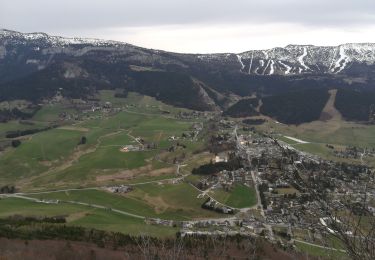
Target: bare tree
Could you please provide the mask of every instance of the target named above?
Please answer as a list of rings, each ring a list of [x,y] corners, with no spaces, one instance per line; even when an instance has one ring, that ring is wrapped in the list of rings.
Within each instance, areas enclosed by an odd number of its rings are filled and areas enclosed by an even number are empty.
[[[169,260],[182,259],[186,259],[186,255],[183,238],[179,237],[172,239],[156,239],[151,237],[144,234],[140,234],[136,239],[136,243],[139,249],[142,254],[144,260],[162,259]]]

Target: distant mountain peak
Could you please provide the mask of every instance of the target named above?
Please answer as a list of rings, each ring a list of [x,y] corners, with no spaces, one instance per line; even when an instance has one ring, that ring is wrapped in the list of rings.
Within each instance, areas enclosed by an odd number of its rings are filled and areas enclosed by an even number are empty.
[[[266,50],[249,51],[239,54],[241,62],[241,71],[249,74],[268,75],[276,74],[283,75],[291,75],[307,73],[328,73],[335,74],[339,73],[345,69],[352,63],[358,63],[375,64],[375,44],[371,43],[348,43],[343,45],[333,46],[296,45],[288,45],[284,48],[279,47]]]
[[[15,41],[18,37],[19,40],[31,41],[36,40],[44,40],[54,46],[64,46],[76,44],[86,44],[99,46],[118,45],[126,45],[126,43],[117,41],[97,39],[93,38],[68,37],[52,36],[42,32],[22,33],[5,29],[0,29],[0,38],[2,37],[13,38]]]
[[[336,46],[316,46],[307,44],[303,45],[290,44],[284,47],[279,47],[263,50],[252,50],[237,54],[233,53],[213,54],[180,54],[194,57],[203,62],[212,62],[224,64],[230,64],[229,68],[232,69],[233,64],[237,64],[238,70],[242,73],[253,75],[284,75],[317,74],[338,74],[343,72],[353,64],[375,64],[375,43],[346,43]],[[54,50],[48,50],[48,53],[55,53],[57,48],[63,49],[67,48],[78,55],[82,55],[83,51],[76,50],[87,46],[99,47],[103,50],[110,50],[131,48],[132,50],[137,49],[139,57],[133,56],[133,59],[139,59],[143,60],[145,58],[143,50],[153,55],[168,54],[168,52],[141,48],[122,42],[106,40],[85,38],[71,38],[56,36],[50,36],[47,34],[38,32],[34,33],[22,33],[4,29],[0,29],[0,50],[2,45],[8,44],[32,44],[34,48],[43,49],[54,48]],[[0,58],[5,56],[4,48],[0,53]],[[178,60],[171,63],[181,63]]]
[[[122,89],[126,91],[134,91],[151,96],[174,105],[201,110],[208,109],[218,110],[214,103],[224,108],[240,96],[251,96],[255,93],[261,97],[290,90],[297,90],[309,88],[333,88],[331,87],[374,89],[375,83],[375,43],[349,43],[336,46],[290,45],[283,47],[277,47],[265,50],[253,50],[241,53],[197,54],[184,54],[143,48],[121,42],[80,38],[67,38],[40,33],[21,33],[3,29],[0,33],[0,100],[25,99],[35,102],[52,97],[61,89],[64,96],[75,98],[86,98],[96,94],[98,89]]]

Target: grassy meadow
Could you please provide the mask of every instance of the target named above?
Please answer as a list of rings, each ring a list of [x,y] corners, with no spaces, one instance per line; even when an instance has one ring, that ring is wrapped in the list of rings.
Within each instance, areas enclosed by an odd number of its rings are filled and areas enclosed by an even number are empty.
[[[113,106],[127,108],[121,112],[110,114],[100,114],[94,113],[83,120],[65,124],[57,128],[23,137],[22,144],[16,148],[8,148],[0,158],[0,184],[17,184],[25,190],[29,187],[40,189],[52,189],[60,187],[73,187],[91,185],[102,175],[124,175],[127,171],[131,171],[129,181],[133,182],[138,172],[152,171],[167,168],[164,172],[151,174],[150,179],[162,179],[161,175],[171,176],[170,165],[155,160],[154,156],[164,154],[163,150],[168,148],[175,142],[167,140],[171,136],[180,136],[184,131],[189,131],[193,122],[180,120],[165,115],[160,111],[170,111],[174,113],[181,110],[164,104],[152,98],[130,93],[127,98],[114,98],[114,91],[101,91],[99,95],[101,102],[111,101]],[[48,104],[41,108],[30,121],[38,123],[32,126],[23,125],[16,121],[0,124],[1,133],[13,130],[21,130],[51,124],[59,119],[60,112],[77,113],[76,109],[60,104]],[[120,149],[125,145],[139,145],[135,138],[143,139],[145,143],[154,143],[156,149],[135,152],[121,153]],[[87,140],[86,144],[78,145],[83,135]],[[188,151],[192,151],[195,147],[187,141]],[[139,175],[142,180],[147,179],[144,173]]]
[[[147,234],[159,237],[173,237],[178,230],[172,227],[168,227],[151,225],[146,225],[144,220],[131,217],[107,210],[94,208],[87,206],[77,205],[65,203],[53,204],[49,204],[39,203],[22,199],[14,198],[9,198],[5,199],[0,199],[0,218],[10,217],[15,215],[43,217],[64,216],[67,221],[67,225],[80,226],[115,232],[121,232],[126,234],[135,235]]]
[[[205,199],[197,199],[198,192],[188,184],[184,183],[178,184],[147,184],[134,186],[134,190],[123,195],[114,194],[101,190],[87,190],[75,191],[55,192],[44,194],[37,194],[31,196],[40,199],[55,199],[63,201],[78,201],[91,204],[95,204],[128,212],[137,215],[166,219],[183,220],[212,217],[219,217],[222,215],[200,208]]]
[[[229,191],[229,192],[222,189],[215,189],[210,195],[218,201],[228,206],[236,208],[245,208],[254,206],[257,202],[256,192],[255,189],[244,185],[236,185],[233,189]]]

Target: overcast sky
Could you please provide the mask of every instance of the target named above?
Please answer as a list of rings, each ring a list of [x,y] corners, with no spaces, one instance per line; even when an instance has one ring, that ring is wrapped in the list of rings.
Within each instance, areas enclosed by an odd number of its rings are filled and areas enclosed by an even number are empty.
[[[262,49],[293,44],[333,45],[349,42],[375,42],[375,0],[214,0],[0,0],[0,27],[23,32],[44,32],[54,35],[85,37],[118,40],[145,47],[181,52],[240,52],[252,49]]]

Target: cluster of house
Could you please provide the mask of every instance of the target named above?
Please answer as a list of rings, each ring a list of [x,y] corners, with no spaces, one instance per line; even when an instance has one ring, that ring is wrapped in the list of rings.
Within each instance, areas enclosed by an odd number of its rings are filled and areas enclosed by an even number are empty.
[[[177,221],[169,220],[165,220],[157,218],[146,218],[145,221],[146,224],[153,225],[170,226],[170,227],[175,226],[180,226],[182,225],[181,222]]]
[[[191,130],[183,132],[181,135],[181,137],[175,137],[177,136],[170,137],[170,141],[172,141],[180,139],[184,139],[195,140],[198,135],[203,129],[203,124],[201,123],[195,123],[191,126]]]
[[[234,214],[235,212],[236,211],[232,208],[222,204],[211,198],[209,198],[202,204],[202,208],[215,211],[220,213],[227,214]]]
[[[142,145],[143,146],[139,145],[124,145],[126,146],[122,146],[120,149],[121,152],[127,152],[140,151],[144,150],[144,146]]]
[[[58,116],[60,121],[64,121],[79,120],[79,115],[77,114],[72,113],[68,113],[64,111],[60,113],[59,114]]]
[[[223,235],[221,234],[230,235],[234,235],[239,234],[247,236],[251,236],[255,234],[260,234],[266,229],[262,222],[254,218],[251,217],[246,219],[240,219],[236,218],[219,220],[221,219],[211,220],[187,221],[182,222],[182,226],[181,233],[183,235]]]
[[[198,185],[200,188],[209,189],[207,188],[219,189],[221,188],[227,191],[231,190],[236,184],[244,184],[250,187],[253,187],[253,182],[252,178],[251,173],[243,168],[235,170],[223,170],[217,173],[209,175],[207,178],[201,179]],[[218,161],[221,162],[221,160]]]
[[[236,124],[237,123],[232,120],[221,119],[219,122],[219,125],[220,129],[233,129],[235,126]]]
[[[364,157],[374,157],[375,155],[375,150],[374,148],[370,148],[364,149],[352,146],[348,146],[350,147],[347,147],[343,150],[334,150],[333,152],[336,157],[342,158],[361,159],[361,158],[364,159]]]
[[[204,118],[208,119],[212,117],[211,113],[209,112],[191,111],[190,112],[184,111],[180,111],[180,112],[176,114],[176,118],[179,119],[195,119]]]
[[[311,229],[320,225],[318,216],[326,215],[325,207],[329,204],[335,211],[344,211],[348,201],[353,205],[362,201],[365,195],[368,199],[375,199],[375,182],[373,170],[363,165],[347,164],[322,160],[316,157],[296,150],[286,144],[278,142],[269,136],[238,136],[237,154],[254,174],[257,186],[260,194],[266,222],[271,225],[292,226]],[[322,201],[316,194],[329,194],[329,202]],[[358,214],[373,214],[372,208],[368,205],[367,212],[361,212]]]
[[[133,187],[131,186],[123,185],[120,185],[116,186],[111,186],[105,187],[106,190],[113,193],[127,193],[133,190]]]

